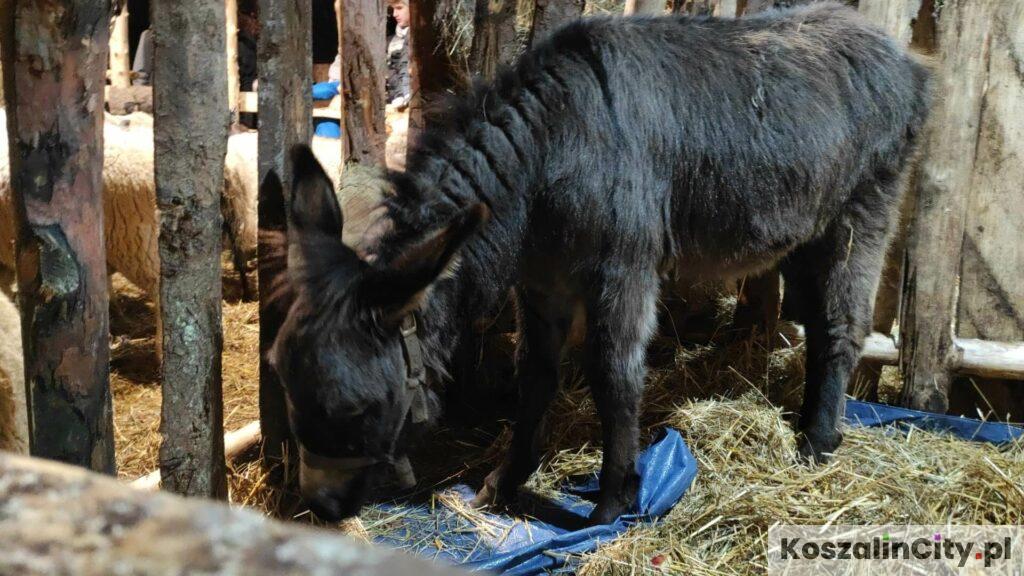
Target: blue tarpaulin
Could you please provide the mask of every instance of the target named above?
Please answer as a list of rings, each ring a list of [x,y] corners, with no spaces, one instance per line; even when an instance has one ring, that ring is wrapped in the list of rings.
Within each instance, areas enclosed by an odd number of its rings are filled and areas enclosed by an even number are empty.
[[[641,483],[636,503],[632,511],[612,523],[575,530],[558,527],[576,525],[588,516],[594,505],[587,499],[596,495],[598,488],[597,475],[563,486],[559,496],[539,504],[537,509],[561,517],[559,522],[529,521],[498,514],[484,514],[485,524],[473,523],[452,508],[389,504],[375,506],[375,513],[383,518],[393,513],[398,522],[388,535],[376,538],[378,543],[401,548],[423,556],[509,576],[520,576],[573,571],[573,558],[596,549],[599,544],[614,539],[636,522],[655,522],[675,505],[689,488],[697,474],[697,462],[678,431],[669,429],[639,456],[637,468]],[[928,413],[869,402],[847,401],[846,420],[850,426],[892,426],[902,430],[910,426],[941,433],[949,433],[964,439],[1002,444],[1020,438],[1024,430],[1010,425]],[[448,497],[469,501],[474,491],[466,485],[457,485],[450,490]]]

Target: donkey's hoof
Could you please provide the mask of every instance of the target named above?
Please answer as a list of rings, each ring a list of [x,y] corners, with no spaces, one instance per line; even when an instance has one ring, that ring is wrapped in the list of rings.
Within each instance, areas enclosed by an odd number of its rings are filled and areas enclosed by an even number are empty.
[[[798,444],[798,454],[801,461],[810,465],[818,465],[828,463],[831,459],[833,454],[841,443],[842,439],[842,434],[837,434],[831,438],[813,438],[805,434],[801,438]]]
[[[591,525],[599,525],[610,524],[627,511],[627,507],[622,505],[611,505],[599,504],[594,509],[589,516],[588,520]]]
[[[505,473],[505,466],[500,466],[489,474],[484,480],[483,485],[470,503],[473,508],[482,508],[490,506],[503,505],[511,503],[514,497],[515,491],[514,486],[511,490],[504,484],[508,483],[504,481]]]

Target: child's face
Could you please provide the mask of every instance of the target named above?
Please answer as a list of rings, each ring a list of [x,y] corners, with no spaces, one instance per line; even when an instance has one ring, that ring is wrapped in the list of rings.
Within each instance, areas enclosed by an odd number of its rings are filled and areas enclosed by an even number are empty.
[[[410,19],[408,3],[396,3],[392,5],[393,14],[398,26],[404,28],[409,26]]]

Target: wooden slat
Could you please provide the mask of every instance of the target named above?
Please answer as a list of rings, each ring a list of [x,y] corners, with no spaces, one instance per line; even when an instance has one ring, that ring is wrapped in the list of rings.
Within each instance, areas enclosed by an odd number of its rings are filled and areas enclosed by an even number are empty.
[[[985,68],[985,86],[973,156],[974,162],[970,185],[972,193],[967,212],[963,249],[957,332],[959,336],[992,340],[1024,341],[1024,119],[1024,71],[1021,67],[1021,58],[1024,54],[1024,2],[1005,2],[993,15],[988,32]]]
[[[15,210],[16,254],[24,349],[25,381],[29,383],[30,449],[33,454],[110,473],[115,471],[114,439],[109,378],[108,279],[103,237],[102,168],[102,103],[109,31],[109,4],[85,0],[70,0],[63,2],[0,2],[0,34],[10,155],[10,181]]]
[[[988,378],[1004,378],[1024,381],[1024,342],[1008,343],[966,338],[956,338],[953,343],[953,352],[949,367],[951,371]],[[894,365],[898,363],[899,351],[896,343],[892,337],[875,332],[865,340],[862,352],[862,360],[871,361],[887,365]],[[1019,383],[1024,390],[1024,382]]]
[[[154,172],[160,227],[159,241],[160,269],[159,291],[162,338],[161,382],[162,386],[160,466],[163,488],[182,494],[226,499],[227,491],[223,443],[221,359],[222,348],[221,211],[227,132],[224,113],[227,109],[227,92],[224,26],[224,5],[216,0],[179,0],[153,3],[154,68]]]
[[[387,49],[385,33],[386,13],[385,3],[380,0],[338,0],[339,31],[342,71],[342,155],[343,161],[384,166],[386,137],[385,124],[385,82]]]
[[[908,244],[907,264],[905,268],[900,321],[901,343],[901,368],[904,378],[903,403],[914,408],[943,413],[947,411],[951,366],[955,355],[952,324],[954,318],[958,274],[979,124],[986,86],[987,49],[990,43],[990,18],[1004,0],[946,0],[940,16],[936,92],[942,95],[934,103],[930,121],[923,138],[923,157],[917,179],[917,199]]]
[[[232,114],[232,121],[237,120],[240,85],[240,81],[238,61],[238,11],[237,0],[225,0],[225,25],[228,103],[228,107]]]
[[[259,219],[261,229],[271,221],[276,225],[285,221],[284,206],[290,195],[292,168],[288,152],[295,144],[309,144],[311,137],[312,60],[311,55],[311,7],[309,2],[294,2],[290,0],[259,0],[260,33],[258,50],[259,114],[259,178],[260,182]],[[260,259],[259,273],[260,323],[260,360],[259,405],[264,462],[268,469],[275,469],[287,453],[295,453],[285,448],[291,437],[288,425],[284,392],[266,358],[283,319],[284,310],[270,305],[270,266],[263,256],[268,253],[268,247],[262,243],[258,248]],[[266,183],[272,171],[283,185],[283,198],[272,201],[265,196]]]
[[[129,53],[129,8],[127,2],[122,3],[121,13],[115,18],[111,33],[109,51],[109,57],[110,65],[109,76],[112,86],[121,88],[130,86],[131,82],[130,72],[131,68]]]

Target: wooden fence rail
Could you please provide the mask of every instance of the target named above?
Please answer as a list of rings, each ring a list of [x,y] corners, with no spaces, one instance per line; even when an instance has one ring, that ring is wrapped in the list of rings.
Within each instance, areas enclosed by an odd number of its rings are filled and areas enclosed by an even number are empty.
[[[63,574],[236,574],[257,575],[342,574],[435,576],[462,573],[454,567],[435,565],[412,556],[362,544],[334,533],[271,520],[257,513],[199,499],[185,499],[178,496],[132,489],[114,480],[78,468],[0,452],[0,574],[38,575]]]

